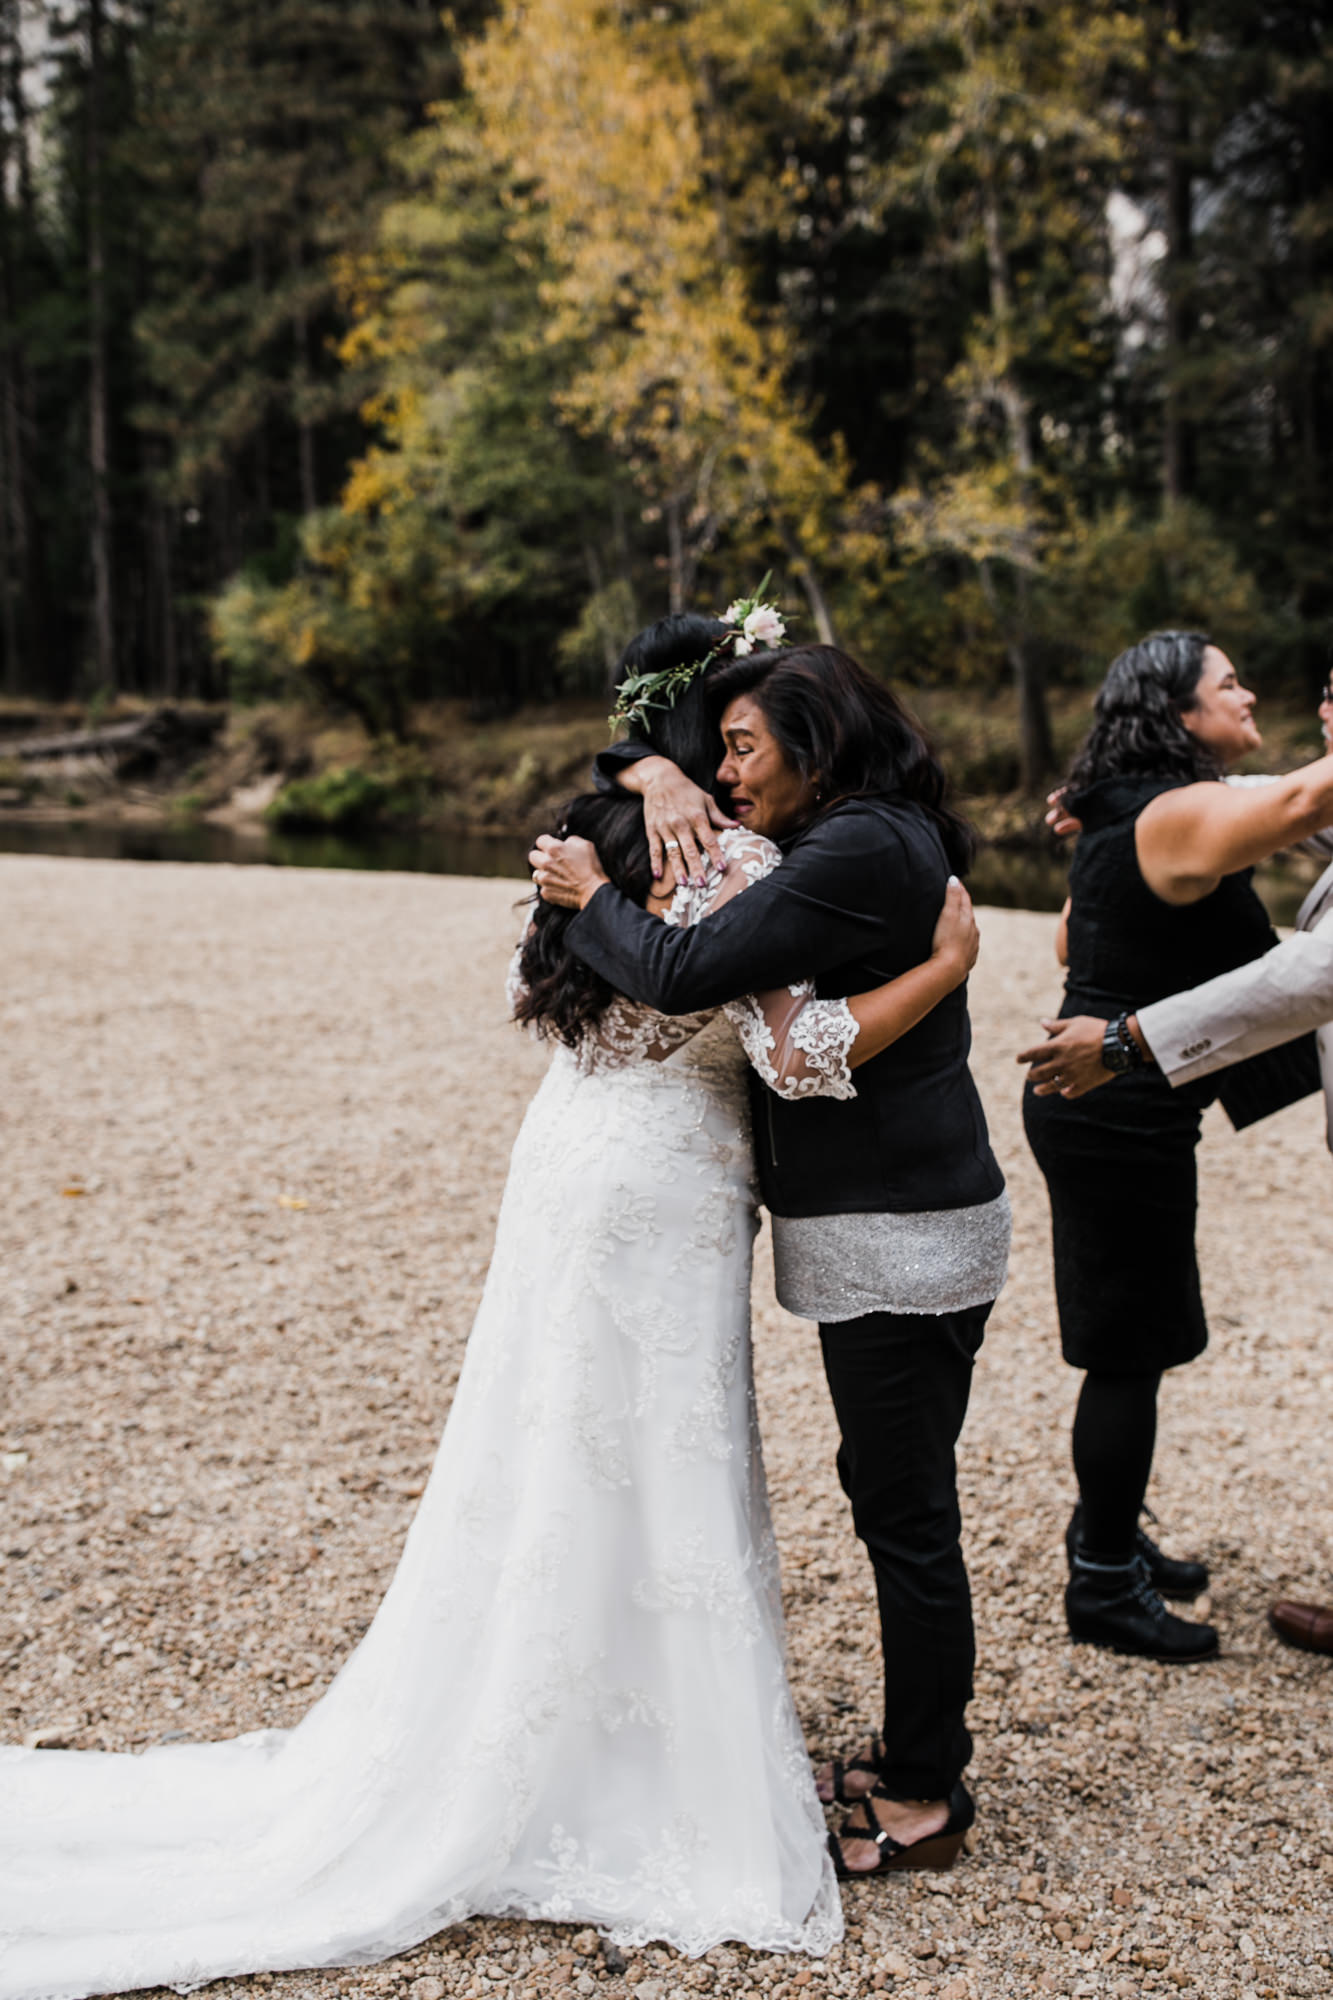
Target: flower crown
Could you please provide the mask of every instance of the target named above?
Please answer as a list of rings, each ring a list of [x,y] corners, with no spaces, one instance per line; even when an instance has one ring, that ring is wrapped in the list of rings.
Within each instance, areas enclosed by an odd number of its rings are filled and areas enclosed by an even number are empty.
[[[728,648],[738,658],[756,649],[778,646],[786,636],[786,623],[776,608],[761,598],[771,579],[771,570],[749,597],[735,600],[720,617],[729,629],[703,658],[652,673],[628,676],[620,685],[609,721],[613,735],[620,724],[647,728],[651,710],[672,708],[683,692]]]

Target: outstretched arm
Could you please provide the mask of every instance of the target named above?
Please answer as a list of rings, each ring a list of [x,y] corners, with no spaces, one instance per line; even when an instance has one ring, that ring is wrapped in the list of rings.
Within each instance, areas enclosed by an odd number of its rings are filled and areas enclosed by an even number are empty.
[[[1256,787],[1239,787],[1203,781],[1159,794],[1142,810],[1135,827],[1136,852],[1144,878],[1154,893],[1169,904],[1187,905],[1210,893],[1222,877],[1258,863],[1282,849],[1299,844],[1333,822],[1333,756],[1327,756],[1290,775]]]
[[[1333,920],[1327,919],[1313,930],[1297,932],[1259,958],[1190,990],[1144,1007],[1137,1017],[1140,1034],[1172,1085],[1192,1081],[1294,1039],[1333,1020]]]
[[[1333,920],[1327,920],[1313,931],[1296,933],[1259,958],[1189,990],[1148,1005],[1129,1017],[1128,1028],[1149,1063],[1156,1063],[1173,1087],[1201,1078],[1297,1038],[1333,1020]],[[1048,1040],[1019,1054],[1017,1061],[1030,1064],[1036,1095],[1075,1098],[1113,1079],[1100,1058],[1106,1022],[1098,1018],[1079,1016],[1041,1022]]]
[[[1321,860],[1326,864],[1333,856],[1333,827],[1323,827],[1297,843],[1297,850]],[[1228,786],[1239,790],[1252,789],[1280,782],[1273,774],[1229,773],[1225,781]]]
[[[1045,824],[1056,837],[1063,838],[1082,832],[1082,823],[1065,805],[1066,787],[1062,786],[1049,794],[1047,800],[1049,809],[1045,815]],[[1333,857],[1333,826],[1324,826],[1296,842],[1299,850],[1326,861]],[[1272,774],[1230,773],[1225,783],[1238,791],[1272,785],[1280,781]]]

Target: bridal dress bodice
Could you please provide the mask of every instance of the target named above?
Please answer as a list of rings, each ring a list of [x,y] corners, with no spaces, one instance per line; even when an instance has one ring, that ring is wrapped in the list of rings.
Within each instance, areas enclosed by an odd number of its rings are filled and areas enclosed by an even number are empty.
[[[859,1031],[845,999],[817,999],[812,979],[770,992],[745,996],[709,1012],[668,1016],[622,997],[615,999],[577,1053],[583,1070],[636,1069],[645,1064],[698,1072],[698,1078],[720,1092],[743,1084],[746,1060],[781,1097],[796,1098],[817,1094],[846,1099],[855,1096],[847,1058]],[[780,865],[781,851],[764,835],[729,828],[719,838],[729,868],[725,875],[707,858],[703,882],[678,889],[664,921],[683,928],[714,914],[736,895]],[[510,974],[511,1003],[516,994],[518,953]]]
[[[474,1913],[593,1923],[627,1945],[660,1939],[690,1954],[731,1938],[761,1949],[824,1953],[841,1934],[841,1913],[802,1737],[787,1684],[776,1559],[757,1433],[749,1348],[749,1270],[755,1222],[740,1040],[726,1015],[671,1021],[618,1001],[581,1051],[558,1049],[515,1143],[486,1286],[436,1463],[393,1579],[372,1626],[324,1696],[294,1729],[128,1754],[0,1749],[0,2000],[55,2000],[274,1969],[365,1963],[387,1957]],[[741,1008],[736,1020],[758,1060],[788,1088],[848,1089],[845,1021],[807,1016],[803,991]],[[728,894],[775,859],[746,835],[727,835],[737,860]],[[677,899],[673,921],[694,921],[721,892],[718,882]]]

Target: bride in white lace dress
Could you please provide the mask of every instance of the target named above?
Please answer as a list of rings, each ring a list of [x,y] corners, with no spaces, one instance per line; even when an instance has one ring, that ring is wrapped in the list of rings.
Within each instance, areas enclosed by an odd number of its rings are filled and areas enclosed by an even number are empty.
[[[776,1555],[759,1449],[749,1347],[749,1274],[755,1219],[741,1037],[776,1088],[851,1094],[847,1055],[859,1028],[845,1001],[814,1002],[806,989],[682,1020],[613,999],[574,1047],[559,1045],[516,1139],[487,1282],[434,1471],[379,1614],[330,1689],[296,1728],[133,1754],[0,1749],[0,2000],[56,2000],[249,1972],[379,1961],[474,1913],[593,1923],[624,1945],[659,1939],[693,1955],[726,1938],[766,1950],[826,1953],[843,1928],[824,1826],[786,1677]],[[762,836],[733,832],[726,875],[677,893],[666,920],[691,924],[780,859]]]

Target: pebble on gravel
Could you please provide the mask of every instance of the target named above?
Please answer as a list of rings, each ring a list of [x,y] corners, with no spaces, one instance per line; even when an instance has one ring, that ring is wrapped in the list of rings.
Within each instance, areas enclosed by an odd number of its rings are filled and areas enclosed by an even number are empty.
[[[507,882],[0,857],[5,1144],[0,1149],[0,1293],[6,1366],[0,1430],[0,1728],[7,1741],[124,1749],[291,1723],[316,1699],[368,1623],[394,1567],[446,1413],[485,1268],[508,1149],[545,1058],[506,1025],[500,989],[522,885]],[[1214,1340],[1204,1360],[1166,1380],[1153,1499],[1167,1548],[1205,1557],[1225,1650],[1216,1663],[1178,1671],[1069,1645],[1060,1613],[1074,1377],[1057,1355],[1044,1191],[1022,1141],[1014,1054],[1059,996],[1051,917],[987,910],[973,993],[977,1071],[1016,1208],[1014,1273],[989,1329],[958,1464],[979,1634],[973,1781],[980,1814],[968,1855],[947,1878],[895,1877],[846,1889],[847,1940],[818,1965],[725,1947],[691,1963],[659,1948],[619,1952],[588,1930],[487,1920],[467,1923],[382,1966],[218,1982],[216,2000],[473,1999],[477,1996],[892,1995],[895,2000],[1122,1999],[1181,1992],[1214,2000],[1292,2000],[1329,1991],[1333,1865],[1329,1662],[1281,1648],[1264,1621],[1272,1597],[1333,1594],[1325,1438],[1332,1383],[1333,1250],[1324,1227],[1332,1170],[1312,1101],[1239,1136],[1210,1111],[1201,1154],[1201,1254]],[[875,1723],[879,1686],[874,1592],[834,1474],[834,1434],[812,1330],[778,1310],[761,1241],[754,1328],[767,1458],[783,1560],[794,1686],[814,1757],[848,1752]]]

